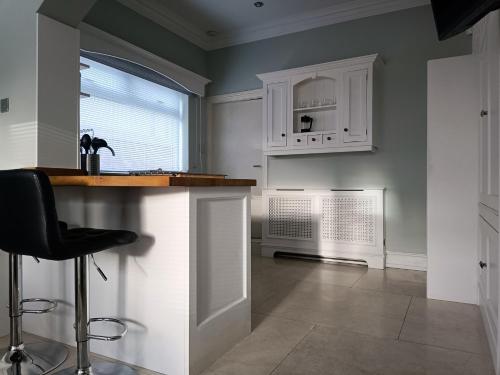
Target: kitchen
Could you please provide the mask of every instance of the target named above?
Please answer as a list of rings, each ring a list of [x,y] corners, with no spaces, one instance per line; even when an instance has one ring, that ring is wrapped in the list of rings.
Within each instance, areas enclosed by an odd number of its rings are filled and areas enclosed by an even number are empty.
[[[480,100],[472,61],[487,34],[495,52],[495,11],[469,31],[438,42],[432,6],[426,1],[363,1],[359,8],[344,1],[295,2],[286,10],[279,1],[224,3],[202,0],[173,5],[154,0],[6,1],[0,5],[0,31],[13,36],[1,42],[0,135],[5,141],[0,151],[0,169],[43,170],[54,189],[58,216],[71,230],[82,227],[129,230],[139,236],[135,243],[89,257],[89,316],[108,316],[126,323],[129,334],[117,342],[91,341],[90,351],[141,370],[172,374],[285,373],[325,373],[329,371],[290,365],[304,353],[300,343],[318,340],[381,340],[376,347],[391,350],[393,360],[378,367],[360,361],[358,372],[376,372],[397,365],[401,373],[412,368],[398,350],[430,354],[442,347],[452,357],[466,351],[463,360],[422,361],[429,374],[452,365],[465,370],[483,360],[486,374],[495,363],[495,299],[480,297],[484,274],[491,271],[483,285],[495,283],[494,258],[482,256],[477,247],[478,217],[488,217],[495,227],[495,184],[482,198],[469,193],[476,188],[479,136],[468,127],[442,128],[448,119],[450,81],[456,83],[456,121],[475,122]],[[75,303],[73,261],[35,263],[26,255],[23,264],[24,298],[51,298],[59,303],[54,313],[22,316],[26,338],[44,338],[75,347]],[[8,255],[1,253],[2,285],[0,304],[9,304]],[[444,310],[462,324],[458,330],[432,316]],[[91,333],[114,336],[121,332],[97,321]],[[9,313],[0,314],[0,337],[9,337]],[[446,156],[468,146],[468,156],[453,164]],[[336,345],[322,358],[315,358],[319,366],[340,355]],[[456,218],[466,214],[468,225],[460,231]],[[489,162],[488,181],[495,181],[495,164]],[[496,230],[484,232],[492,249]],[[462,59],[440,68],[439,62],[448,58]],[[495,88],[488,88],[488,103],[494,103]],[[61,368],[76,366],[70,355]],[[455,132],[444,147],[440,137]],[[492,106],[489,126],[497,120]],[[450,74],[449,81],[430,80]],[[478,200],[489,210],[478,212]],[[478,261],[490,264],[478,271]],[[340,363],[338,373],[350,371]],[[457,172],[460,162],[468,166]],[[316,21],[307,26],[307,16]]]

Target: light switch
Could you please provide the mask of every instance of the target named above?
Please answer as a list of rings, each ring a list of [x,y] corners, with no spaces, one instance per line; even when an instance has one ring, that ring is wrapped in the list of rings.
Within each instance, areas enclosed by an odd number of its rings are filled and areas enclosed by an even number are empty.
[[[0,113],[5,113],[9,111],[9,98],[4,98],[0,100]]]

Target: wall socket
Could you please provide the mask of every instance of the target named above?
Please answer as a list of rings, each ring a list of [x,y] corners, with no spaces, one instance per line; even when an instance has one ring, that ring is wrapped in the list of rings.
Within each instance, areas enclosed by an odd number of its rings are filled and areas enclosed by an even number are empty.
[[[2,98],[4,99],[0,99],[0,113],[4,113],[9,112],[9,98]]]

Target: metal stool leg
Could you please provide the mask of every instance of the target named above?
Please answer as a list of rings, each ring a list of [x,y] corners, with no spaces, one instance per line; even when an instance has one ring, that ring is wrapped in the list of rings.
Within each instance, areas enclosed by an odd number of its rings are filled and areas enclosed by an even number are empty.
[[[89,358],[90,353],[89,340],[93,337],[89,335],[88,328],[89,320],[88,315],[88,257],[84,256],[75,259],[75,324],[77,347],[77,363],[76,368],[70,368],[58,371],[55,375],[126,375],[137,375],[136,371],[128,366],[109,362],[99,362],[92,365]]]
[[[53,370],[62,364],[67,358],[68,351],[64,345],[58,343],[44,342],[39,342],[24,344],[22,333],[22,316],[24,311],[22,307],[22,256],[14,254],[9,254],[9,305],[10,327],[10,343],[4,355],[0,360],[0,374],[15,375],[39,375],[44,374]]]

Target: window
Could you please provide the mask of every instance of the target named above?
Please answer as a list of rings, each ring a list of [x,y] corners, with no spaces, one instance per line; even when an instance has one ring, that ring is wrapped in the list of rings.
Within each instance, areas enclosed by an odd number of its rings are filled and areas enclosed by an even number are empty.
[[[90,59],[81,56],[81,63],[88,65],[88,69],[81,70],[81,89],[82,93],[80,101],[80,133],[104,139],[116,154],[114,158],[108,149],[100,149],[101,170],[110,172],[147,170],[160,168],[166,171],[187,171],[188,139],[188,95],[184,93]]]

